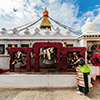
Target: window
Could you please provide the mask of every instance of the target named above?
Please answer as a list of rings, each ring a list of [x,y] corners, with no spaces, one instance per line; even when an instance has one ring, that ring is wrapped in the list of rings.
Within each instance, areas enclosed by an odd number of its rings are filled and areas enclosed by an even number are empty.
[[[4,47],[5,45],[0,45],[0,54],[4,54],[4,50],[5,52]]]
[[[8,47],[12,47],[12,44],[8,44]],[[13,44],[15,45],[16,48],[17,46],[17,44]]]
[[[29,44],[21,44],[21,47],[29,47]]]
[[[73,44],[66,44],[66,47],[73,47]]]

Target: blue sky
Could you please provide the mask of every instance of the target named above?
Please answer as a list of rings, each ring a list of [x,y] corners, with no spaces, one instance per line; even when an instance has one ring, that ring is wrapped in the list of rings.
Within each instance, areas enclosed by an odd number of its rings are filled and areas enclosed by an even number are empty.
[[[98,7],[100,7],[100,1],[98,0],[77,0],[77,2],[76,2],[79,6],[79,11],[78,16],[82,16],[83,13],[90,11],[92,11]]]
[[[8,30],[13,28],[30,22],[33,21],[33,22],[41,17],[44,9],[46,6],[49,13],[49,16],[53,18],[54,19],[59,22],[75,29],[76,30],[80,30],[81,32],[81,28],[85,23],[86,19],[89,17],[95,22],[97,23],[98,27],[97,31],[100,31],[100,0],[0,0],[0,29],[4,27]],[[41,22],[30,28],[31,32],[33,32],[35,27],[39,27]],[[58,26],[51,21],[53,25],[55,28],[58,27]],[[13,9],[17,9],[16,13],[15,11],[14,13]],[[60,29],[60,26],[59,27]]]

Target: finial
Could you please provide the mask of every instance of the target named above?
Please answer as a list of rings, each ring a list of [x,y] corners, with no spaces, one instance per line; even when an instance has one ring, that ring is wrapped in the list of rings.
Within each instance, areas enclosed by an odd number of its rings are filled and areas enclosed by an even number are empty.
[[[47,7],[45,7],[45,10],[47,10]]]
[[[51,30],[51,25],[48,19],[48,12],[46,6],[45,9],[43,12],[43,16],[44,18],[40,26],[41,30],[43,30],[47,28],[50,30]]]
[[[88,20],[87,18],[86,23],[91,22],[92,22],[92,19],[88,17]]]

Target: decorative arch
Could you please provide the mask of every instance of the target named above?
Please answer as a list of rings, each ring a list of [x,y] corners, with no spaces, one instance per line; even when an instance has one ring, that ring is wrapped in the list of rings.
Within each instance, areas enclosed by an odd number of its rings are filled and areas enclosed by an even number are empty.
[[[58,42],[37,42],[33,44],[34,56],[34,71],[37,72],[39,71],[39,49],[42,47],[52,47],[57,48],[57,71],[60,72],[61,70],[61,65],[60,58],[60,54],[62,46],[62,43]]]
[[[77,52],[81,54],[84,59],[85,59],[85,55],[86,47],[63,47],[62,50],[62,72],[64,72],[68,71],[67,61],[68,55],[67,57],[67,53],[72,52]]]
[[[10,54],[10,71],[14,71],[14,66],[11,65],[14,59],[14,52],[21,51],[23,51],[27,53],[27,60],[26,64],[27,62],[26,67],[26,71],[30,71],[30,52],[32,52],[32,48],[18,47],[8,47],[6,48]]]

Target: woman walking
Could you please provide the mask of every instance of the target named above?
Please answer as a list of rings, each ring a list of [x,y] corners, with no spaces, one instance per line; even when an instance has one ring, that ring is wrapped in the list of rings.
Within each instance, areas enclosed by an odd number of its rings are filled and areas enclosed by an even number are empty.
[[[85,61],[79,53],[77,56],[76,54],[76,59],[78,60],[74,63],[77,67],[76,66],[77,79],[77,80],[79,91],[75,93],[82,95],[86,95],[89,91],[88,84],[88,73],[82,73],[79,67],[79,65],[83,66],[85,63]]]

